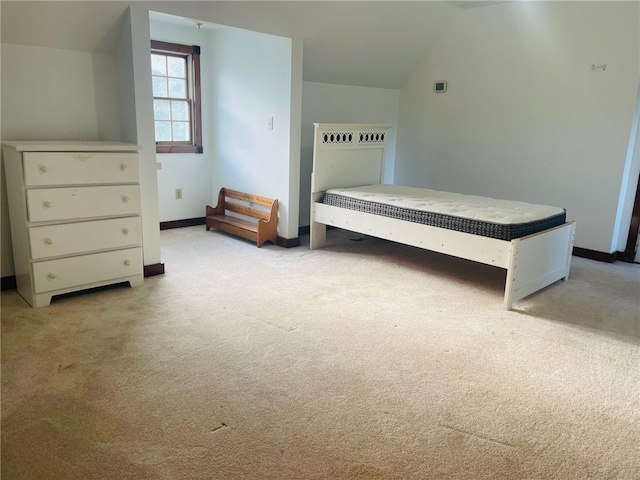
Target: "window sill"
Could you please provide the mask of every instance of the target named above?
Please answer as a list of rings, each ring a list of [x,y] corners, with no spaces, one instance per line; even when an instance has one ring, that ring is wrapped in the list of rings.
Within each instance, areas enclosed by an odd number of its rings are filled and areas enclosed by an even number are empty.
[[[181,145],[156,145],[156,153],[192,153],[199,154],[203,153],[203,146]]]

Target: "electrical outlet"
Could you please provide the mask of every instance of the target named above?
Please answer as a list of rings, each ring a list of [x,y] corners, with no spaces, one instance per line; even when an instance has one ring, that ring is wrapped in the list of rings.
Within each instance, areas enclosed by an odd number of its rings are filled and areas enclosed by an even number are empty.
[[[181,188],[177,188],[175,191],[175,198],[179,200],[180,199],[182,199],[182,190]]]
[[[157,162],[156,164],[157,166],[157,170],[161,170],[162,168],[162,164],[161,162]]]

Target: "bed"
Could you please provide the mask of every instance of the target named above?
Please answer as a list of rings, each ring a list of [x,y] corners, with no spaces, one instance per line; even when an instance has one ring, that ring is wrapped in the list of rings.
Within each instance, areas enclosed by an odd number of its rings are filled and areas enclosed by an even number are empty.
[[[382,185],[385,155],[389,126],[358,124],[315,124],[310,219],[310,249],[322,248],[326,243],[326,227],[331,226],[355,232],[502,268],[507,272],[503,306],[510,311],[514,302],[534,293],[562,279],[568,280],[575,232],[575,222],[567,222],[564,209],[543,205],[537,205],[391,185]],[[468,207],[479,206],[480,213]]]

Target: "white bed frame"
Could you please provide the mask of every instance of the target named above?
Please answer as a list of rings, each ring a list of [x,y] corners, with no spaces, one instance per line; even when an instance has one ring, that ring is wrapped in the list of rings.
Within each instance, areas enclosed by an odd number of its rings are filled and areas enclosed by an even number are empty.
[[[575,221],[528,236],[506,241],[350,210],[321,203],[325,191],[330,188],[350,187],[382,183],[384,168],[385,148],[389,126],[357,124],[315,124],[315,133],[311,196],[310,239],[310,249],[322,248],[326,243],[326,225],[360,233],[507,269],[504,303],[505,310],[511,310],[514,302],[527,296],[561,279],[568,280],[575,232]]]

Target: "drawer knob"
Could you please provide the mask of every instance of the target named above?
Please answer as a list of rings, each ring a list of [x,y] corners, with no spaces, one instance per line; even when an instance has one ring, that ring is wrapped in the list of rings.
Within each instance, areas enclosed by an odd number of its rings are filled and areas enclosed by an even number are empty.
[[[123,164],[120,165],[120,168],[122,171],[126,171],[128,169],[128,165],[127,165],[123,163]]]
[[[46,173],[48,170],[47,166],[43,165],[41,165],[40,164],[39,169],[42,173]]]
[[[43,203],[43,207],[46,208],[50,208],[51,206],[51,202],[49,201],[44,201]]]
[[[128,196],[124,196],[123,195],[122,200],[124,203],[128,203],[130,199],[129,198]]]
[[[50,238],[45,238],[44,242],[48,245],[51,245],[53,242],[54,241]]]
[[[126,266],[130,266],[131,264],[130,260],[124,260],[124,265]]]
[[[49,273],[47,276],[47,278],[52,280],[53,279],[57,278],[57,275],[54,273]]]
[[[122,232],[124,235],[128,235],[130,231],[129,230],[128,228],[124,228],[123,227]]]

